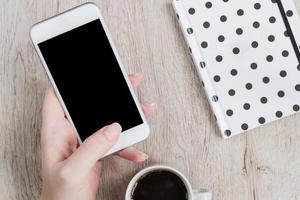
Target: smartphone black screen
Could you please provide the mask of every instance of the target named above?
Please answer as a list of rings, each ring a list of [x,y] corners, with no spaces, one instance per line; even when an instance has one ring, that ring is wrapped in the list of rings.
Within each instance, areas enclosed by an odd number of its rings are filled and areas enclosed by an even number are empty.
[[[123,131],[127,130],[143,123],[143,122],[118,63],[99,19],[72,30],[43,42],[38,45],[58,89],[74,124],[83,142],[89,136],[104,126],[117,121],[122,127]]]

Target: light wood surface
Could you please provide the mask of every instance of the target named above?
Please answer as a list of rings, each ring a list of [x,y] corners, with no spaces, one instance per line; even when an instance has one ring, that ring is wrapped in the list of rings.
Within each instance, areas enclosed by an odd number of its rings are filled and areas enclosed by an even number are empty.
[[[296,115],[251,131],[249,133],[226,140],[221,139],[213,116],[185,45],[172,9],[169,0],[100,0],[95,2],[100,6],[128,72],[140,72],[144,74],[144,79],[139,90],[139,95],[142,101],[153,101],[157,103],[158,111],[148,119],[152,130],[149,140],[135,146],[151,155],[146,163],[137,165],[118,158],[105,159],[98,199],[105,200],[124,200],[125,189],[131,177],[142,168],[155,164],[165,164],[177,168],[185,174],[195,188],[203,187],[213,190],[215,200],[270,200],[300,200],[300,115]],[[29,200],[38,198],[41,190],[40,136],[41,114],[41,105],[48,82],[42,67],[29,39],[29,31],[32,24],[84,2],[83,0],[0,0],[0,200]],[[297,0],[298,9],[300,4]]]

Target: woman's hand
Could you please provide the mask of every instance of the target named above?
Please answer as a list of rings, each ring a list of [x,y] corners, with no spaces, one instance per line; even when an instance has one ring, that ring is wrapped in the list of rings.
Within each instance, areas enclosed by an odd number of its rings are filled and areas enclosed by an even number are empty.
[[[46,93],[43,108],[43,122],[41,132],[42,160],[42,165],[43,187],[41,196],[41,200],[95,200],[99,184],[101,164],[99,160],[114,145],[118,139],[121,131],[120,125],[116,123],[111,124],[104,127],[89,137],[78,148],[78,143],[75,131],[66,117],[64,112],[57,98],[52,89],[48,89]],[[116,153],[121,157],[134,162],[144,162],[149,156],[131,147]],[[141,74],[130,75],[131,84],[136,88],[141,80]],[[144,114],[148,115],[154,108],[154,104],[143,104]]]

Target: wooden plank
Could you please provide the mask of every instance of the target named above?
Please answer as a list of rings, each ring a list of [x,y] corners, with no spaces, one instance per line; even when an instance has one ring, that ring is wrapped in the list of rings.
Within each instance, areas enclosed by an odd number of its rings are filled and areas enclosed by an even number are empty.
[[[100,6],[120,53],[129,73],[140,72],[144,74],[144,79],[138,92],[142,101],[157,101],[158,111],[149,119],[152,134],[148,140],[135,146],[151,155],[146,163],[137,165],[117,158],[105,159],[98,199],[112,200],[123,199],[128,182],[137,171],[147,166],[155,164],[166,164],[181,170],[189,179],[194,187],[205,187],[214,191],[214,199],[245,199],[300,199],[300,131],[300,115],[290,117],[228,140],[222,140],[219,136],[217,127],[187,51],[173,12],[169,0],[121,0],[93,1]],[[41,108],[44,92],[48,82],[37,56],[29,39],[29,31],[32,24],[84,2],[83,0],[41,0],[37,1],[1,0],[0,5],[0,192],[0,199],[38,199],[41,190],[39,129],[41,122]],[[296,0],[297,6],[300,11],[300,1]]]

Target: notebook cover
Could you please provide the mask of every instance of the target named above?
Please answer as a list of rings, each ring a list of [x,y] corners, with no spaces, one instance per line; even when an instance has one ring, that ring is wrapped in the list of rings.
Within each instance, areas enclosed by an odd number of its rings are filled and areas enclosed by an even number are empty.
[[[299,112],[300,108],[300,55],[299,51],[300,31],[300,21],[293,0],[242,0],[173,0],[173,6],[194,62],[204,87],[212,109],[215,114],[222,136],[226,138],[239,134],[262,125],[293,114]]]

